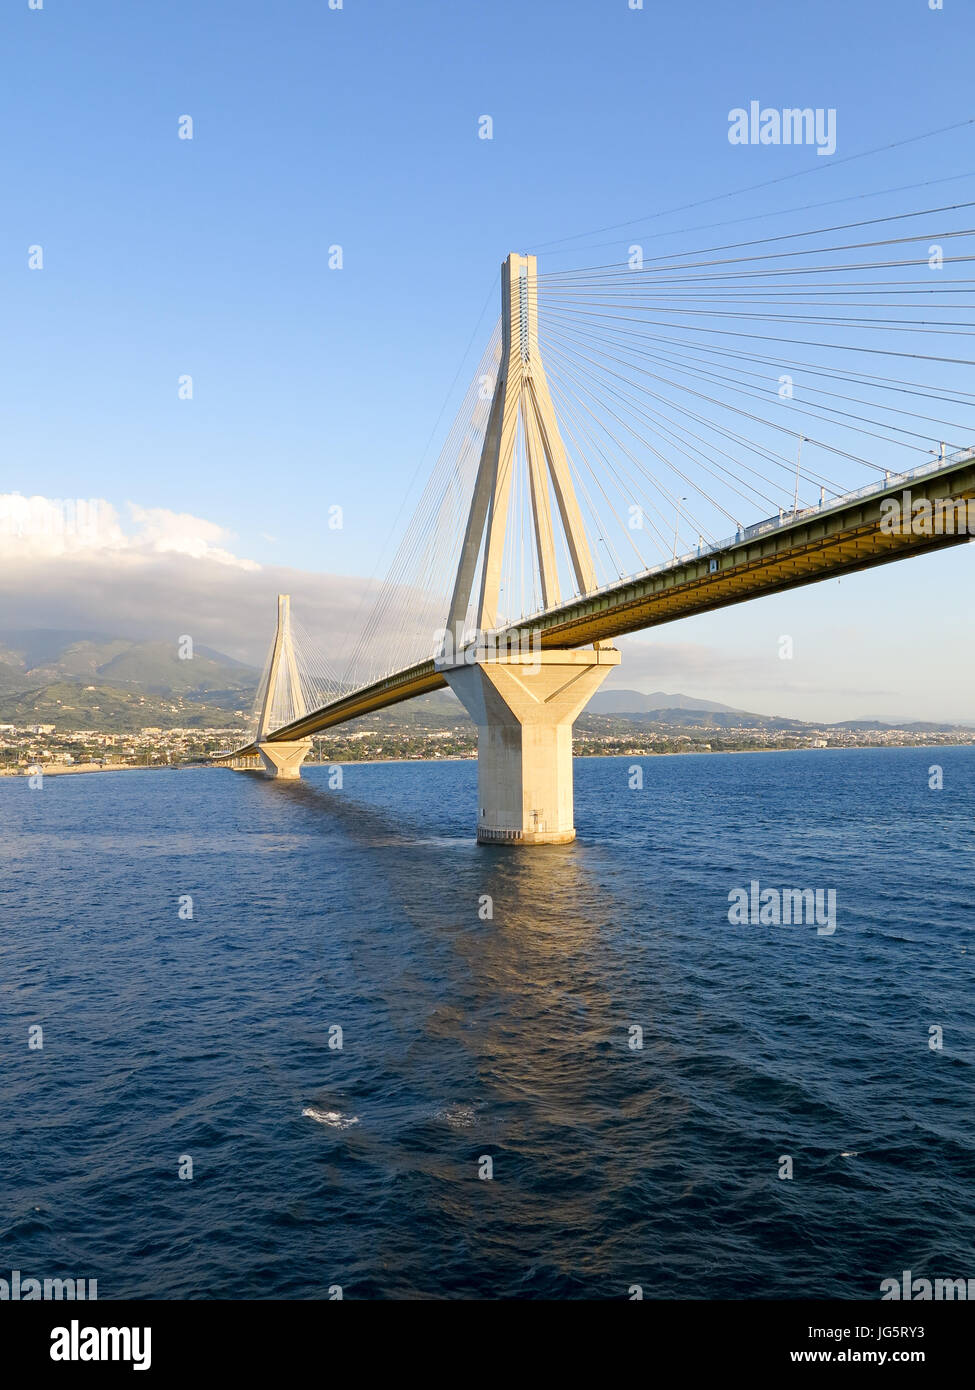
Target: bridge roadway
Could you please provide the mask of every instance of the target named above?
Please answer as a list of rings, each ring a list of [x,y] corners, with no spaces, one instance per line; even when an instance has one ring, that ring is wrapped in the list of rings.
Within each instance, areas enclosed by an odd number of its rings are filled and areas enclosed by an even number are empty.
[[[975,447],[867,487],[827,504],[749,526],[719,545],[688,555],[526,619],[503,630],[509,637],[537,634],[542,648],[574,648],[702,613],[962,543],[972,538],[967,533],[889,534],[881,529],[883,500],[910,492],[912,501],[943,499],[975,499]],[[345,695],[267,735],[269,742],[290,742],[448,685],[431,658]],[[257,756],[254,743],[215,757],[214,761]]]

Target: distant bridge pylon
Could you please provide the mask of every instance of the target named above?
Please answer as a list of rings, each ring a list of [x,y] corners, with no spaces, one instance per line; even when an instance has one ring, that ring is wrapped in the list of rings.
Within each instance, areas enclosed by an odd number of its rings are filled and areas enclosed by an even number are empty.
[[[265,769],[273,777],[292,780],[300,778],[300,766],[311,747],[311,738],[282,742],[271,742],[267,736],[273,730],[303,717],[307,711],[291,630],[290,596],[282,593],[278,598],[277,623],[260,707],[255,745]]]

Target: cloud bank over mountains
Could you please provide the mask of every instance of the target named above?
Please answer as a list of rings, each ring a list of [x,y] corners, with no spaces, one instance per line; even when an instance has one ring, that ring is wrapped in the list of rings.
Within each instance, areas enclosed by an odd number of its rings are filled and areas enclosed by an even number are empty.
[[[304,572],[280,566],[265,566],[233,552],[233,535],[218,524],[192,515],[128,503],[125,518],[106,500],[73,501],[0,494],[0,608],[2,628],[48,628],[102,633],[134,640],[175,640],[188,633],[199,643],[261,668],[273,633],[278,592],[290,592],[297,628],[329,640],[326,657],[336,665],[358,636],[372,609],[378,586],[360,578]],[[729,674],[719,652],[687,642],[661,643],[622,638],[628,668],[611,683],[629,685],[694,678],[702,688]]]
[[[311,633],[328,634],[337,656],[360,630],[372,603],[376,586],[360,578],[302,572],[279,566],[263,566],[232,551],[232,535],[216,523],[191,515],[129,503],[124,521],[112,504],[100,498],[81,502],[0,494],[0,626],[7,628],[49,628],[103,633],[138,640],[177,640],[181,634],[260,668],[273,632],[278,592],[289,592],[299,625]]]

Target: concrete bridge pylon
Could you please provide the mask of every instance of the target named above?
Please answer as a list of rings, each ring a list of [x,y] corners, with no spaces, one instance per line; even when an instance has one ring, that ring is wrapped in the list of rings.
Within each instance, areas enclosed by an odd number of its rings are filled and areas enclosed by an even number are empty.
[[[489,639],[498,625],[502,569],[519,423],[525,440],[535,547],[545,608],[561,602],[551,498],[553,494],[578,591],[583,595],[596,588],[595,568],[538,344],[538,293],[536,257],[511,253],[502,266],[502,346],[501,357],[446,627],[450,636],[465,632],[479,556],[482,574],[476,608],[476,630],[466,649],[436,664],[478,727],[478,842],[520,845],[555,844],[573,841],[572,724],[621,656],[609,643],[595,642],[591,650],[512,650]]]
[[[307,711],[295,654],[290,622],[290,595],[278,594],[277,624],[270,662],[267,684],[261,709],[255,743],[266,773],[275,778],[294,780],[300,778],[300,766],[312,745],[312,739],[270,742],[267,737],[277,701],[283,697],[288,700],[289,713],[283,724],[305,715]]]

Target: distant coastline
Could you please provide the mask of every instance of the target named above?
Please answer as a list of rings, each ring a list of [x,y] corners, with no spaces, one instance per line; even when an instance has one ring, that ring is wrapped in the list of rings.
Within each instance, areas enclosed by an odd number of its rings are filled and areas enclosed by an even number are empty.
[[[13,777],[28,777],[37,769],[44,777],[86,773],[93,773],[127,771],[150,771],[173,770],[174,765],[156,764],[121,763],[104,765],[98,764],[78,764],[74,765],[37,763],[30,767],[0,768],[0,776]],[[206,764],[188,764],[184,766],[206,766]]]
[[[636,759],[699,756],[716,756],[788,753],[823,753],[860,750],[885,751],[900,749],[935,749],[957,747],[972,747],[973,743],[948,741],[893,744],[866,743],[828,747],[796,746],[741,748],[714,748],[690,747],[683,749],[647,749],[639,751],[575,752],[574,757],[579,759],[624,758]],[[150,772],[205,769],[227,769],[227,764],[203,762],[163,764],[123,763],[103,764],[81,763],[74,765],[36,763],[29,769],[25,766],[0,768],[0,777],[29,777],[35,767],[45,777],[93,773],[132,772]],[[302,766],[306,770],[316,766],[345,768],[391,764],[477,762],[476,752],[464,757],[377,757],[347,760],[339,758],[308,761]]]

